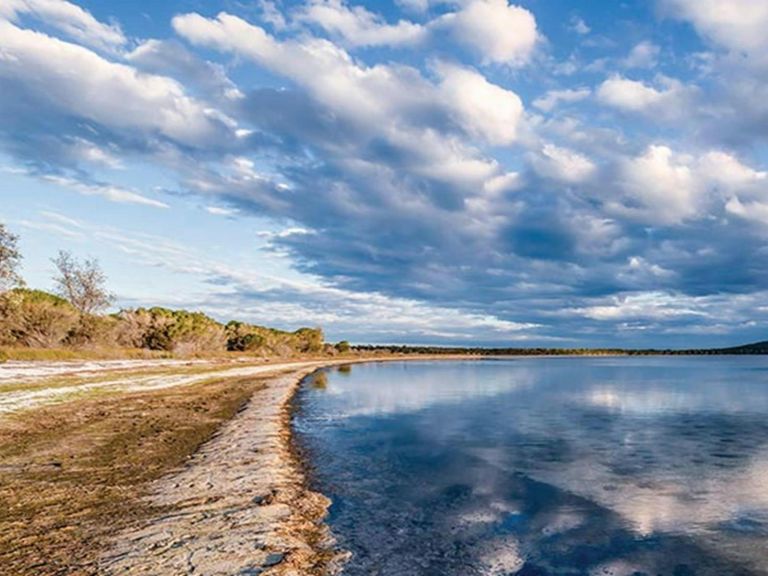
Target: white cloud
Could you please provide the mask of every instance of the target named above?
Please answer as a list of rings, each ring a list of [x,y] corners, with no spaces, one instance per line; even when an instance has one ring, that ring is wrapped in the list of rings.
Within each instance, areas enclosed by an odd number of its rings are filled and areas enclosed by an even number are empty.
[[[212,99],[223,99],[225,103],[242,99],[244,95],[228,77],[223,66],[200,59],[185,48],[181,43],[172,40],[166,41],[151,39],[143,42],[125,56],[127,62],[146,72],[163,76],[171,76],[184,83],[188,87],[196,89]]]
[[[580,35],[586,35],[590,33],[591,29],[581,17],[573,17],[570,22],[569,29]]]
[[[111,51],[122,46],[127,42],[118,25],[108,25],[98,21],[91,14],[80,7],[64,0],[3,0],[0,4],[0,19],[17,21],[22,14],[32,16],[61,31],[70,37],[82,43],[95,48]]]
[[[596,167],[590,159],[575,151],[549,144],[545,144],[538,154],[532,155],[531,162],[534,169],[541,177],[569,184],[575,184],[583,182],[592,177],[596,171]]]
[[[311,23],[320,27],[330,34],[341,39],[346,45],[353,46],[410,45],[424,40],[428,33],[425,27],[403,19],[394,24],[388,24],[380,16],[369,11],[362,6],[349,6],[342,0],[311,0],[294,14],[294,19],[299,22]]]
[[[592,93],[589,88],[577,88],[573,89],[553,90],[547,92],[544,96],[538,98],[533,102],[533,106],[545,112],[550,112],[554,109],[561,103],[572,103],[581,101],[589,97]]]
[[[40,176],[41,179],[50,183],[71,189],[81,194],[88,196],[99,196],[116,203],[133,204],[137,204],[160,208],[168,208],[167,204],[144,196],[134,191],[118,186],[109,184],[91,183],[82,182],[68,177],[52,174]]]
[[[607,204],[614,212],[655,225],[672,225],[710,214],[719,207],[723,207],[735,215],[745,216],[744,206],[739,199],[755,199],[765,193],[766,173],[756,171],[743,164],[735,157],[722,151],[711,151],[699,156],[676,154],[671,148],[661,145],[654,145],[649,147],[643,155],[621,161],[617,177],[618,190],[621,196],[609,198]]]
[[[514,142],[518,135],[518,127],[523,117],[523,105],[521,99],[515,93],[487,81],[485,77],[474,70],[440,62],[436,67],[437,73],[441,78],[440,91],[459,121],[469,133],[477,136],[494,145],[506,145]]]
[[[606,105],[623,111],[639,113],[672,115],[684,107],[691,97],[693,89],[686,86],[676,80],[664,77],[658,79],[659,88],[648,85],[640,81],[631,80],[615,74],[603,82],[599,87],[596,94],[599,101]]]
[[[667,320],[687,316],[709,316],[706,312],[702,310],[696,298],[662,292],[654,291],[611,297],[607,303],[581,308],[573,309],[569,312],[599,321],[641,320]]]
[[[505,0],[470,0],[457,11],[443,16],[434,23],[439,27],[446,27],[451,31],[458,41],[479,53],[484,63],[500,63],[515,66],[521,66],[529,62],[539,39],[536,21],[532,13],[526,9],[509,3]]]
[[[232,208],[228,208],[217,206],[205,206],[205,211],[212,215],[230,217],[237,215],[240,212],[237,210]]]
[[[314,38],[280,41],[260,28],[232,15],[221,13],[213,20],[194,14],[178,16],[172,21],[177,32],[192,42],[245,56],[274,72],[289,78],[304,87],[315,100],[355,127],[355,136],[362,145],[373,138],[384,141],[408,154],[407,164],[414,174],[461,185],[479,184],[498,171],[497,162],[482,157],[457,134],[446,133],[444,123],[435,121],[435,111],[452,116],[464,133],[494,143],[508,143],[514,141],[522,112],[522,104],[516,94],[490,83],[476,71],[448,64],[436,64],[434,68],[443,81],[434,85],[413,68],[395,65],[364,66],[355,62],[347,52],[327,40]],[[344,169],[352,173],[382,176],[382,169],[349,158]]]
[[[622,161],[619,173],[619,187],[624,196],[621,203],[608,202],[617,211],[652,224],[663,225],[676,224],[697,214],[700,209],[698,191],[689,158],[678,158],[668,146],[653,145],[642,156]]]
[[[162,135],[185,144],[196,145],[207,145],[226,136],[225,118],[186,95],[182,86],[169,78],[138,73],[133,67],[109,61],[83,47],[56,39],[38,32],[21,29],[8,22],[0,21],[0,79],[6,79],[22,93],[29,93],[40,99],[45,112],[57,111],[119,130]]]
[[[403,9],[418,13],[424,13],[428,8],[431,0],[395,0],[396,4],[402,7]]]
[[[628,55],[623,61],[623,65],[627,68],[652,68],[656,66],[660,52],[660,48],[656,45],[649,41],[643,41],[634,46]]]
[[[662,5],[666,7],[672,15],[688,20],[694,25],[699,33],[729,50],[745,52],[753,56],[763,58],[768,47],[768,3],[762,0],[662,0]]]

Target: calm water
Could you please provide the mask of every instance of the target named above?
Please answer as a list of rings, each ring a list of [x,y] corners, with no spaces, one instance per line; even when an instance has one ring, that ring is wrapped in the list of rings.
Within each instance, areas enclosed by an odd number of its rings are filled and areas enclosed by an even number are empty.
[[[570,359],[566,358],[372,364],[329,370],[327,376],[308,380],[297,401],[296,429],[314,467],[314,487],[333,499],[329,522],[340,546],[354,553],[343,574],[352,575],[669,575],[674,576],[768,574],[768,358],[671,358]]]

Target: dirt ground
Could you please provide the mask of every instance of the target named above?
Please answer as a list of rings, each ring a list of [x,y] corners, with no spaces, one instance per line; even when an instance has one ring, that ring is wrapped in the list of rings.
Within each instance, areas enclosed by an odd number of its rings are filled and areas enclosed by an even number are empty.
[[[143,498],[151,482],[178,468],[226,422],[232,418],[263,385],[263,379],[253,377],[144,392],[102,395],[95,393],[91,397],[5,416],[0,421],[0,575],[97,574],[97,558],[112,535],[163,512]]]

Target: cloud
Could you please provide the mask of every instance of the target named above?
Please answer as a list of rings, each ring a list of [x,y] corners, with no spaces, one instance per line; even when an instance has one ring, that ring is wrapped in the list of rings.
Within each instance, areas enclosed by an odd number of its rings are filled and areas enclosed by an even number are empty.
[[[597,98],[601,103],[621,111],[652,115],[676,116],[686,106],[693,94],[693,89],[686,86],[674,79],[663,77],[657,79],[658,88],[648,85],[643,82],[629,79],[618,75],[613,75],[603,82],[596,91]]]
[[[755,58],[763,59],[768,48],[768,36],[764,33],[768,26],[768,5],[763,2],[750,0],[662,0],[661,4],[669,15],[688,20],[694,25],[700,34],[729,50],[745,53]]]
[[[550,144],[545,144],[538,154],[532,154],[531,161],[533,168],[541,177],[569,184],[576,184],[586,181],[596,173],[597,167],[589,158],[577,152]]]
[[[660,51],[660,47],[649,41],[642,41],[634,46],[626,58],[622,62],[623,66],[627,68],[654,68],[657,64]]]
[[[18,22],[22,16],[30,16],[43,21],[48,25],[61,31],[72,39],[91,47],[111,52],[125,45],[127,41],[119,26],[112,24],[108,25],[98,21],[88,12],[75,4],[62,0],[4,0],[0,8],[0,19],[4,19]]]
[[[423,41],[428,35],[427,29],[421,25],[403,19],[394,24],[388,24],[380,16],[369,11],[362,6],[350,6],[341,0],[311,0],[292,15],[295,21],[311,24],[317,26],[349,46],[357,47],[378,46],[395,46],[410,45]]]
[[[652,320],[656,321],[691,316],[709,316],[697,304],[697,299],[661,292],[650,292],[610,297],[610,303],[572,310],[569,312],[601,321]]]
[[[37,172],[16,169],[15,173],[37,178],[41,181],[72,190],[86,196],[97,196],[116,203],[141,205],[159,208],[169,208],[166,203],[145,196],[136,191],[119,186],[102,182],[87,181],[59,174],[45,174]]]
[[[575,16],[571,19],[568,29],[574,32],[579,35],[583,36],[588,34],[591,32],[591,28],[587,24],[581,17]]]
[[[449,30],[459,42],[476,52],[486,64],[504,64],[516,67],[523,66],[529,62],[540,39],[535,18],[532,13],[523,7],[508,3],[507,0],[469,0],[457,11],[446,14],[439,19],[438,25]]]
[[[518,129],[523,117],[523,105],[521,99],[515,93],[488,82],[485,77],[473,70],[441,62],[436,67],[438,74],[441,78],[440,91],[448,104],[448,108],[453,111],[459,123],[464,126],[468,133],[473,134],[494,145],[504,145],[514,143],[518,137]]]
[[[41,109],[45,115],[69,116],[129,134],[139,133],[147,137],[165,137],[184,145],[203,146],[231,135],[231,121],[188,96],[180,84],[166,77],[142,74],[129,66],[107,60],[85,48],[33,31],[19,28],[8,22],[0,21],[0,82],[3,91],[0,98],[6,111],[12,113],[20,108],[26,113],[32,113],[32,109]]]
[[[181,43],[171,40],[164,41],[152,39],[143,42],[125,56],[126,61],[145,72],[175,79],[184,84],[185,88],[193,88],[200,92],[203,96],[223,100],[225,104],[230,100],[236,100],[243,97],[242,93],[233,82],[229,79],[223,66],[202,60],[185,48]]]
[[[732,201],[740,196],[751,198],[763,193],[767,173],[753,170],[728,153],[716,150],[697,156],[676,153],[666,145],[651,145],[642,155],[620,160],[615,178],[618,195],[610,197],[606,204],[611,211],[653,225],[676,225],[690,219],[714,216],[729,202],[738,215],[738,201]]]
[[[574,89],[552,90],[547,92],[544,96],[540,97],[533,101],[533,106],[544,112],[551,112],[562,103],[573,103],[585,100],[593,93],[590,88],[576,88]]]

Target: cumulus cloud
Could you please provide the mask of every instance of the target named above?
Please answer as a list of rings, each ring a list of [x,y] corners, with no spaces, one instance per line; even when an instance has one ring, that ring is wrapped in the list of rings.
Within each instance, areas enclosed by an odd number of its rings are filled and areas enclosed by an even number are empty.
[[[142,132],[169,138],[185,145],[202,145],[227,136],[229,132],[228,120],[185,94],[184,88],[178,83],[166,77],[138,73],[134,68],[107,60],[83,47],[65,42],[38,32],[19,28],[9,22],[0,21],[0,84],[3,88],[2,101],[17,99],[31,100],[42,106],[48,115],[53,111],[112,128],[129,132]],[[15,104],[9,101],[8,108],[13,109]]]
[[[576,184],[586,181],[596,173],[596,166],[589,158],[577,152],[548,143],[543,146],[539,153],[532,155],[531,162],[535,170],[541,177],[569,184]]]
[[[644,41],[635,45],[622,63],[627,68],[652,68],[656,66],[660,52],[660,47],[649,41]]]
[[[768,3],[751,0],[662,0],[662,4],[671,15],[690,21],[702,35],[730,50],[747,53],[754,57],[763,58],[768,47],[768,36],[764,33],[768,26]]]
[[[446,14],[437,22],[438,26],[449,29],[458,41],[476,52],[486,64],[494,63],[521,66],[529,62],[540,38],[535,18],[531,12],[524,8],[507,2],[507,0],[469,0],[457,11]]]
[[[661,114],[665,116],[675,115],[689,102],[694,90],[673,79],[664,77],[657,78],[657,88],[640,81],[632,80],[619,75],[613,75],[603,82],[596,91],[597,98],[602,103],[608,106],[622,111],[645,114]]]
[[[641,155],[620,160],[616,176],[616,189],[619,194],[606,200],[610,210],[652,225],[675,225],[689,219],[715,215],[728,203],[734,208],[738,206],[738,198],[753,198],[763,192],[767,173],[753,170],[728,153],[716,150],[707,152],[698,156],[675,153],[670,147],[662,145],[652,145]]]
[[[184,84],[185,88],[195,89],[205,96],[225,101],[241,99],[243,94],[235,84],[229,79],[223,66],[202,60],[185,48],[181,43],[172,40],[166,41],[151,39],[143,42],[125,56],[126,61],[144,72],[173,78]]]
[[[437,73],[441,77],[440,90],[447,102],[449,110],[453,110],[458,122],[466,128],[467,132],[475,135],[492,144],[504,145],[516,142],[518,135],[518,127],[522,120],[524,110],[521,99],[513,92],[491,83],[485,77],[473,70],[449,64],[442,63],[437,65]]]
[[[75,4],[62,0],[4,0],[0,8],[0,18],[17,22],[23,16],[29,16],[39,19],[77,41],[94,48],[110,51],[117,49],[126,44],[127,41],[119,26],[112,24],[105,24],[97,20],[88,12]]]
[[[350,46],[379,46],[383,45],[396,46],[414,44],[424,40],[429,32],[422,25],[402,19],[395,24],[386,23],[380,16],[371,12],[362,6],[350,6],[341,0],[312,0],[294,14],[294,19],[298,22],[309,23],[319,27]]]

